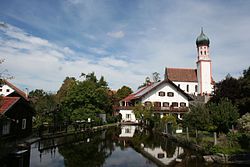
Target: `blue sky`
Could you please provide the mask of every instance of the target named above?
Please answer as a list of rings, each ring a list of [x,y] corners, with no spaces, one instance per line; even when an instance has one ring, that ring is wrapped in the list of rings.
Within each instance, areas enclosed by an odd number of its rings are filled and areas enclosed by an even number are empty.
[[[249,67],[250,39],[250,1],[243,0],[231,1],[221,1],[215,0],[207,1],[191,0],[187,1],[147,0],[45,0],[27,0],[23,1],[17,0],[1,0],[0,11],[0,57],[6,60],[1,66],[1,70],[6,68],[14,78],[12,82],[23,89],[27,87],[31,90],[37,88],[49,91],[57,91],[66,76],[73,76],[78,79],[81,72],[88,73],[94,71],[98,77],[103,75],[112,89],[119,89],[123,84],[135,89],[149,76],[155,71],[160,73],[162,79],[165,67],[196,68],[196,61],[197,57],[195,41],[200,32],[201,27],[204,27],[204,32],[210,39],[210,54],[212,61],[213,78],[217,81],[222,80],[228,73],[236,77],[240,76],[243,70]]]

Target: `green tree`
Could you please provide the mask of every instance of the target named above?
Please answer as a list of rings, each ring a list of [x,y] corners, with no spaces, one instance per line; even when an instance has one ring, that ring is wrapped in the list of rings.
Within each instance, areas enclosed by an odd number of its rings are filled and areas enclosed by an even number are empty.
[[[239,119],[238,120],[238,125],[239,129],[243,132],[248,132],[249,134],[250,130],[250,113],[247,113],[244,115]]]
[[[191,106],[190,110],[191,111],[186,114],[184,114],[183,119],[183,124],[187,127],[193,128],[197,130],[209,130],[211,127],[210,120],[210,116],[208,108],[204,105],[202,104],[200,104],[196,106]]]
[[[232,125],[235,125],[239,116],[238,110],[236,106],[232,104],[232,102],[228,99],[221,99],[221,100],[218,104],[214,103],[209,104],[209,107],[208,105],[211,115],[211,119],[212,123],[215,127],[217,132],[221,132],[226,133],[228,132]]]
[[[73,77],[66,77],[64,81],[63,82],[63,83],[60,88],[57,92],[56,97],[58,103],[61,103],[65,97],[66,97],[68,92],[69,92],[70,88],[74,87],[72,86],[76,84],[76,79]]]
[[[127,86],[122,86],[121,88],[117,90],[116,96],[118,100],[119,101],[126,97],[133,92],[131,88]]]

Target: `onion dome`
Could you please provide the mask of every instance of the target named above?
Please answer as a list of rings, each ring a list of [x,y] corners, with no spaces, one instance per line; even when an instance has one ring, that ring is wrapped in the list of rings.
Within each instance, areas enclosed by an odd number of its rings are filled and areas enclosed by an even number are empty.
[[[197,47],[202,45],[209,46],[210,42],[208,37],[203,33],[203,27],[201,30],[201,34],[197,37],[196,42]]]

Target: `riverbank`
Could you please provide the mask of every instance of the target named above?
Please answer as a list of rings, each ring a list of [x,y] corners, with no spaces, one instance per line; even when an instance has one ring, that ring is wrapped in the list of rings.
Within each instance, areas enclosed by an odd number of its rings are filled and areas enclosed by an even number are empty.
[[[237,164],[241,165],[242,164],[246,165],[250,165],[250,153],[230,154],[232,155],[220,153],[211,154],[213,153],[207,151],[207,149],[197,144],[190,141],[185,138],[178,137],[174,136],[171,134],[162,132],[161,135],[168,138],[173,141],[178,143],[181,145],[196,151],[197,152],[202,155],[205,162],[210,163],[229,164]]]

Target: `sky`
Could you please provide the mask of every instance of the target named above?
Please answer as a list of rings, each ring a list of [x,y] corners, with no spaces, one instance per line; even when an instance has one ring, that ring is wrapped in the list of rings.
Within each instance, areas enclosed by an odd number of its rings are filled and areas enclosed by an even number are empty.
[[[202,28],[210,40],[210,56],[212,60],[213,79],[218,82],[224,78],[228,73],[235,77],[242,75],[242,71],[250,66],[250,46],[250,1],[244,0],[211,0],[207,1],[201,0],[178,0],[174,1],[164,0],[48,0],[0,0],[0,58],[5,60],[0,66],[2,72],[7,68],[9,74],[15,78],[10,81],[22,89],[28,88],[30,90],[39,89],[55,92],[59,89],[64,79],[68,76],[81,80],[80,74],[94,72],[98,77],[104,76],[110,88],[115,90],[124,85],[129,86],[134,90],[145,81],[145,78],[155,72],[160,73],[163,80],[164,72],[165,67],[190,68],[196,68],[197,54],[195,41]]]

